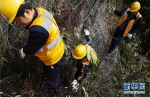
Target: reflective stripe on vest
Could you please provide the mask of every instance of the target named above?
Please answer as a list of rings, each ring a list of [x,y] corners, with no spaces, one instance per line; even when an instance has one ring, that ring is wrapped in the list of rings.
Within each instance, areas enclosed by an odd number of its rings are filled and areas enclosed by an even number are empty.
[[[58,44],[60,40],[60,36],[57,36],[56,38],[52,43],[47,45],[47,48],[50,50],[51,49]],[[44,52],[44,51],[43,47],[38,50],[40,52]]]
[[[56,26],[56,23],[52,20],[50,19],[51,15],[47,10],[45,10],[45,14],[40,14],[36,17],[38,18],[41,17],[45,17],[45,18],[42,25],[40,26],[44,27],[47,31],[49,31],[51,26],[52,26],[52,23],[54,23]],[[55,40],[51,43],[47,45],[48,50],[52,49],[52,48],[58,44],[60,40],[60,35],[58,35]],[[43,47],[38,50],[40,52],[44,52],[44,51]],[[50,21],[48,20],[52,21],[53,22],[48,22]]]
[[[127,18],[128,16],[127,12],[126,11],[124,14]]]
[[[134,24],[135,20],[131,20],[129,21],[133,23],[131,24]],[[129,31],[133,28],[131,27],[127,28],[129,29]]]
[[[127,26],[124,32],[123,37],[126,37],[128,33],[129,33],[132,28],[132,27],[136,21],[137,20],[141,17],[140,13],[138,12],[136,16],[136,20],[133,19],[129,21]],[[119,21],[116,25],[116,28],[119,26],[126,20],[128,16],[127,12],[129,11],[129,7],[122,15],[120,20]],[[139,17],[139,15],[140,15],[140,16]]]
[[[124,32],[123,37],[126,37],[132,28],[132,27],[134,24],[135,20],[130,20]]]
[[[47,13],[43,14],[39,14],[37,17],[37,18],[40,17],[45,17],[44,24],[41,25],[44,27],[48,32],[53,22],[57,27],[56,21],[55,23],[52,19],[49,18],[52,16],[47,10],[44,11]],[[51,23],[50,21],[50,25],[46,25],[49,24],[49,20],[53,21]]]
[[[119,21],[118,23],[117,21],[116,28],[119,26],[127,19],[128,15],[127,13],[129,9],[127,9],[122,15]]]
[[[49,36],[45,44],[36,52],[35,51],[35,56],[37,56],[45,65],[50,66],[51,66],[58,62],[62,57],[64,53],[64,44],[59,34],[60,32],[58,27],[56,23],[54,18],[53,18],[52,14],[51,14],[46,10],[42,8],[37,8],[38,14],[38,15],[34,20],[30,26],[30,27],[35,26],[40,26],[46,29],[49,34]]]

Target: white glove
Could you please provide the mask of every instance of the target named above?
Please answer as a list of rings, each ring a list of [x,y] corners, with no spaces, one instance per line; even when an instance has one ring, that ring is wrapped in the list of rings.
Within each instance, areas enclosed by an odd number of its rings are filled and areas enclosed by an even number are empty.
[[[73,85],[72,87],[72,91],[73,90],[77,92],[78,90],[78,86]]]
[[[75,80],[71,83],[73,87],[74,84],[74,86],[78,84],[77,80]]]
[[[115,11],[116,10],[115,7],[112,7],[112,10]]]
[[[19,54],[20,52],[20,57],[23,59],[26,55],[23,51],[23,49],[24,48],[20,49]]]
[[[75,90],[77,92],[79,84],[77,81],[78,80],[74,80],[71,84],[72,84],[72,90]]]
[[[129,33],[127,36],[130,40],[132,38],[132,34]]]
[[[86,29],[84,30],[85,34],[85,35],[89,35],[91,33]]]

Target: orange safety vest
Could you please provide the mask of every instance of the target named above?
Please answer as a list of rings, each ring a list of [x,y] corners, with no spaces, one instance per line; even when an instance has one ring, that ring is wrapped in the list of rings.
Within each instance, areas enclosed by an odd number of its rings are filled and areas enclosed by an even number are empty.
[[[128,24],[124,32],[123,37],[126,37],[132,28],[134,24],[138,19],[142,17],[142,15],[138,12],[136,15],[136,21],[135,19],[131,19],[128,23]],[[127,18],[128,16],[127,12],[129,11],[129,7],[122,15],[119,21],[116,25],[116,28],[122,24]]]
[[[37,8],[38,14],[37,18],[35,18],[35,19],[30,26],[31,27],[35,25],[38,26],[40,26],[44,28],[48,31],[49,35],[49,37],[46,42],[35,54],[35,56],[37,56],[45,65],[49,66],[53,65],[59,61],[62,57],[64,53],[64,44],[62,40],[62,39],[59,34],[60,32],[55,20],[52,15],[51,13],[46,10],[42,8]]]

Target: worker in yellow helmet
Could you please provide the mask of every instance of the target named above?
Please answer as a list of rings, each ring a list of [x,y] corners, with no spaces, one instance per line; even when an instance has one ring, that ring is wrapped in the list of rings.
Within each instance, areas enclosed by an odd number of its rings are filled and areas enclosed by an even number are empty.
[[[130,39],[132,38],[132,34],[136,32],[140,26],[142,22],[142,16],[139,12],[139,10],[141,7],[140,3],[137,1],[136,1],[132,3],[130,7],[131,8],[128,8],[122,11],[119,11],[113,7],[112,8],[114,12],[116,15],[121,17],[119,21],[117,22],[116,26],[116,30],[114,34],[112,39],[110,48],[109,49],[108,53],[111,53],[116,47],[121,40],[122,38],[127,39],[125,38]]]
[[[60,32],[56,22],[51,13],[46,10],[42,8],[35,8],[30,5],[29,2],[25,2],[24,0],[0,0],[0,13],[4,15],[9,21],[9,23],[11,23],[15,20],[16,21],[20,24],[26,26],[26,30],[27,28],[29,31],[29,33],[27,45],[26,45],[19,51],[20,53],[21,58],[23,58],[27,55],[35,53],[35,57],[36,56],[44,63],[43,67],[43,71],[46,79],[49,85],[51,85],[54,90],[54,93],[57,93],[60,89],[62,87],[60,78],[60,74],[59,74],[61,66],[63,65],[64,61],[64,44],[60,36]]]
[[[91,62],[87,57],[88,50],[87,49],[88,46],[92,46],[91,40],[89,36],[90,32],[86,29],[87,30],[84,30],[86,37],[86,41],[87,43],[85,45],[81,44],[75,47],[76,48],[72,51],[72,55],[73,57],[76,61],[76,66],[77,70],[75,74],[73,82],[71,83],[72,87],[72,89],[77,91],[78,89],[79,84],[81,84],[84,78],[86,78],[88,71],[89,73],[89,68],[91,67],[90,63],[91,65]]]

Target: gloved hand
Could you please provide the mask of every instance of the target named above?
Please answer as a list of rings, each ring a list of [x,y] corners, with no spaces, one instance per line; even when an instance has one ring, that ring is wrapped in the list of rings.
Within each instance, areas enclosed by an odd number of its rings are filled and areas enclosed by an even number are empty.
[[[79,84],[77,81],[78,80],[74,80],[71,84],[72,86],[72,90],[75,90],[77,92]]]
[[[77,92],[78,90],[78,86],[73,85],[72,88],[72,90]]]
[[[78,84],[77,80],[76,79],[72,81],[74,82],[71,83],[72,87],[74,84],[74,86]]]
[[[132,38],[132,34],[128,33],[127,37],[130,39]]]
[[[85,35],[89,35],[91,33],[86,29],[84,30],[85,34]]]
[[[115,7],[112,6],[112,10],[115,11],[116,10]]]
[[[23,51],[23,49],[24,48],[20,49],[19,54],[20,52],[20,57],[23,59],[26,55]]]

